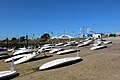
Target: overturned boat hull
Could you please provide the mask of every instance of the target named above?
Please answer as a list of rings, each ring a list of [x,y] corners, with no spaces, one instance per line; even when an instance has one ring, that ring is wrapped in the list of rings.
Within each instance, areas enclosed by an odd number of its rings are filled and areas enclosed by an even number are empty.
[[[48,62],[44,64],[40,67],[38,68],[41,70],[48,69],[53,67],[58,66],[65,63],[76,61],[81,59],[81,57],[68,57],[66,58],[58,59]]]

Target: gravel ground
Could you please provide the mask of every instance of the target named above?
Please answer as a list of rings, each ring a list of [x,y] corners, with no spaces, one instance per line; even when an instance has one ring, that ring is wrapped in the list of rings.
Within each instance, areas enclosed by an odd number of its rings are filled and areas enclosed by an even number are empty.
[[[46,53],[47,55],[47,57],[46,57],[42,54],[33,59],[28,62],[16,65],[15,64],[15,69],[17,72],[19,74],[10,80],[120,80],[120,37],[116,37],[114,38],[107,38],[107,40],[111,40],[112,42],[112,43],[107,45],[107,48],[102,49],[93,51],[90,50],[90,46],[82,47],[78,48],[80,49],[79,56],[82,57],[83,60],[74,64],[73,64],[66,66],[58,68],[48,70],[40,71],[38,68],[43,64],[49,61],[61,58],[67,57],[76,56],[76,53],[67,54],[63,55],[59,55]],[[10,63],[5,63],[4,60],[6,59],[2,59],[1,61],[0,59],[0,71],[7,70],[11,69],[10,68]],[[71,48],[77,48],[75,47],[68,47]]]

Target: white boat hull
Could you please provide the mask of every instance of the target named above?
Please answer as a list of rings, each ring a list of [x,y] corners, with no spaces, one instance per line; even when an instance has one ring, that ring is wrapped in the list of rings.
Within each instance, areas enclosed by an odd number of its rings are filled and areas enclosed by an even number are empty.
[[[56,53],[56,52],[64,50],[65,49],[59,48],[55,48],[50,51],[48,52],[51,53]]]
[[[95,46],[99,46],[101,44],[97,43],[95,43],[91,45]]]
[[[17,55],[21,54],[30,53],[34,51],[35,50],[27,49],[20,49],[22,50],[18,50],[13,53],[13,55]]]
[[[14,56],[9,58],[5,60],[5,62],[9,62],[13,60],[12,59],[16,60],[17,59],[24,57],[24,55],[16,55],[18,56]]]
[[[73,49],[68,49],[70,50],[65,50],[57,52],[56,54],[61,55],[59,54],[64,54],[73,52],[77,52],[79,50]]]
[[[102,43],[106,44],[113,43],[110,41],[105,41]]]
[[[64,47],[73,45],[69,43],[67,44],[65,44]]]
[[[87,45],[93,42],[91,41],[93,40],[89,40],[82,43],[86,45]]]
[[[77,47],[82,47],[86,45],[82,43],[80,44],[78,44]]]
[[[55,46],[61,46],[65,44],[63,43],[57,43],[59,44],[55,44]]]
[[[107,47],[108,46],[102,45],[98,46],[95,46],[90,48],[90,50],[95,50]]]
[[[51,61],[44,64],[40,67],[38,68],[41,70],[48,69],[53,67],[58,66],[62,64],[74,61],[80,60],[82,58],[80,57],[66,57],[68,58],[64,58]]]
[[[27,61],[35,57],[41,53],[32,52],[34,53],[29,54],[25,54],[24,57],[19,59],[20,60],[14,61],[14,64],[19,64]]]
[[[8,54],[3,52],[4,53],[0,53],[0,58],[4,58],[10,56]]]
[[[16,71],[3,71],[1,72],[0,73],[0,79],[6,78],[12,76],[16,74]]]

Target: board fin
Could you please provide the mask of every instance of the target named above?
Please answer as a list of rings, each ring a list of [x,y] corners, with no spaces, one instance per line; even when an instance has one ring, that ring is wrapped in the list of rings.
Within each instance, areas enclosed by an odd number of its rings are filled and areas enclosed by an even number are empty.
[[[13,57],[11,64],[11,72],[14,71],[14,59]]]

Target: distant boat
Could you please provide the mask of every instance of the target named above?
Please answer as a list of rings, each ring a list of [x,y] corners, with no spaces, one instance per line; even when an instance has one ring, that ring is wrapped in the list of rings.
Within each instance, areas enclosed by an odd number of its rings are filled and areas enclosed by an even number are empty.
[[[8,52],[14,52],[14,51],[13,47],[12,49],[7,49]]]
[[[87,45],[82,43],[80,44],[78,44],[77,47],[82,47]]]
[[[99,46],[94,46],[89,49],[91,50],[95,50],[105,48],[108,46],[102,45]]]
[[[21,48],[19,48],[20,50],[25,49],[27,48],[25,47]]]
[[[88,40],[82,43],[86,45],[92,43],[92,40]]]
[[[5,47],[0,47],[0,51],[6,51],[8,49]]]
[[[93,47],[101,45],[101,43],[95,43],[91,45],[95,46]]]
[[[44,47],[49,46],[54,46],[51,44],[47,44],[43,45]]]
[[[29,49],[19,49],[21,50],[17,50],[12,54],[14,55],[18,55],[30,53],[34,51],[35,50]]]
[[[62,43],[55,44],[55,46],[60,46],[64,45],[63,41]]]
[[[38,51],[39,52],[44,52],[42,51],[46,52],[51,50],[55,47],[53,46],[45,46],[41,47]]]
[[[12,60],[11,66],[11,70],[7,71],[1,71],[0,74],[0,79],[2,79],[10,77],[16,74],[16,70],[15,72],[13,62]]]
[[[48,52],[50,53],[54,53],[65,50],[66,49],[60,48],[55,48],[50,51]]]
[[[113,42],[111,41],[110,41],[99,39],[98,42],[100,42],[104,44],[108,44]]]
[[[104,44],[108,44],[113,42],[112,41],[103,41]]]
[[[75,49],[67,49],[69,50],[65,50],[57,52],[56,54],[60,54],[58,55],[63,54],[69,53],[76,52],[79,50]]]
[[[64,44],[64,47],[69,46],[73,45],[72,44],[72,42],[67,42],[67,44]]]
[[[54,60],[46,63],[39,67],[39,70],[49,69],[50,68],[58,66],[62,64],[64,64],[70,62],[76,61],[81,59],[81,57],[66,57],[68,58],[63,58]]]
[[[4,58],[10,56],[5,52],[0,52],[0,58]]]
[[[16,60],[21,58],[25,56],[23,55],[17,55],[6,59],[5,62],[9,62],[13,60],[12,59]]]
[[[77,45],[77,47],[81,47],[86,46],[92,43],[92,40],[88,40],[82,43]]]

